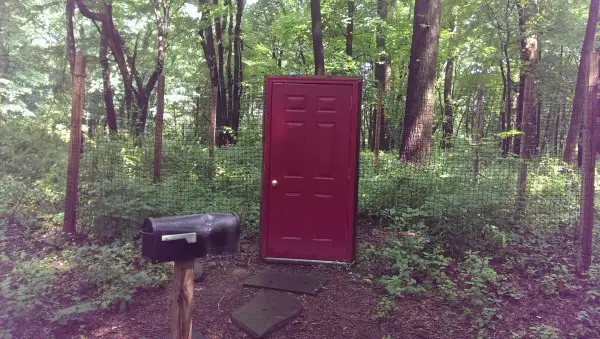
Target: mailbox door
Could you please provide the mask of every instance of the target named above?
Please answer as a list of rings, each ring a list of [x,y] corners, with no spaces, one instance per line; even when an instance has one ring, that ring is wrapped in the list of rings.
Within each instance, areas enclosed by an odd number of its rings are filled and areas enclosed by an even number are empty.
[[[354,220],[356,195],[358,110],[359,83],[357,79],[305,78],[267,78],[266,106],[262,220],[262,253],[268,259],[284,259],[352,262],[353,258]]]

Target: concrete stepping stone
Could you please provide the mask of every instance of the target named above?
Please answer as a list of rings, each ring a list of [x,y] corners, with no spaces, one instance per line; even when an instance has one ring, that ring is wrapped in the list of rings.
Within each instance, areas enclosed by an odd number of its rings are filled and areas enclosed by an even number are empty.
[[[302,304],[292,296],[280,293],[273,294],[261,293],[249,302],[233,312],[231,320],[238,327],[255,338],[261,338],[284,326],[297,317],[302,308]]]
[[[249,278],[244,284],[244,286],[257,287],[294,292],[316,295],[326,281],[326,279],[305,274],[299,273],[292,273],[294,274],[276,271],[264,271]]]

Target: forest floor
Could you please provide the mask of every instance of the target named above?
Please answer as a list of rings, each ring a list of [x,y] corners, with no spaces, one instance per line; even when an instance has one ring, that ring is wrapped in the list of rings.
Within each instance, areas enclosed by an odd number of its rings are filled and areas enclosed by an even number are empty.
[[[494,338],[536,338],[577,337],[585,325],[580,312],[584,311],[594,326],[598,326],[598,313],[590,314],[588,292],[600,289],[600,282],[591,283],[587,280],[571,279],[567,282],[557,278],[554,285],[557,290],[547,294],[547,278],[534,277],[518,270],[508,271],[506,263],[493,263],[495,270],[509,277],[512,297],[501,298],[497,303],[498,309],[491,313],[485,308],[453,303],[434,293],[398,297],[382,317],[373,317],[381,308],[385,291],[376,280],[366,274],[366,263],[361,263],[360,256],[357,264],[351,267],[266,264],[259,259],[256,237],[243,241],[240,253],[234,256],[211,259],[205,263],[205,279],[195,284],[193,327],[209,338],[243,338],[248,336],[231,323],[231,313],[263,290],[243,286],[244,281],[254,274],[266,270],[306,273],[326,277],[328,281],[316,296],[293,294],[303,305],[301,313],[294,321],[269,336],[274,338],[464,338],[480,336]],[[12,336],[18,338],[46,338],[50,334],[57,338],[160,338],[169,332],[169,285],[162,287],[139,290],[125,309],[112,308],[87,312],[77,320],[61,325],[37,319],[15,322]],[[4,231],[1,252],[6,253],[18,251],[38,252],[47,250],[29,240],[22,227],[11,227]],[[560,257],[566,249],[574,245],[572,239],[557,238],[542,248]],[[377,245],[381,239],[368,227],[362,227],[357,242]],[[12,265],[4,263],[0,267],[0,277],[6,274]],[[518,252],[522,256],[533,257],[546,253]],[[578,337],[588,337],[599,328],[590,331]],[[69,289],[69,284],[63,284],[63,288]]]

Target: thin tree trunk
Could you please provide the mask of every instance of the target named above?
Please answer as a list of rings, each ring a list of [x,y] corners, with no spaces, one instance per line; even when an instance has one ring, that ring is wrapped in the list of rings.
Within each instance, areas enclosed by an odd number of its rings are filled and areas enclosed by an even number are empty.
[[[483,136],[484,126],[484,92],[482,87],[480,86],[477,92],[476,106],[473,112],[473,140],[475,145],[474,150],[473,168],[474,174],[474,180],[477,181],[479,176],[480,160],[480,150]]]
[[[533,34],[529,20],[534,15],[537,8],[536,4],[531,1],[524,7],[519,6],[519,20],[522,27],[521,31],[523,32],[521,60],[522,58],[521,77],[523,83],[522,99],[522,130],[523,134],[520,139],[521,146],[520,153],[520,160],[518,184],[517,212],[522,213],[524,209],[528,167],[530,160],[535,151],[536,108],[534,86],[534,74],[538,60],[538,44],[536,36]]]
[[[563,162],[573,165],[575,164],[575,147],[578,143],[581,128],[583,113],[582,113],[585,106],[586,96],[588,88],[588,84],[590,57],[592,55],[595,38],[600,5],[600,0],[591,0],[586,29],[580,56],[579,66],[575,92],[572,109],[572,113],[563,156]]]
[[[346,40],[346,54],[351,57],[352,57],[353,53],[353,33],[354,13],[355,9],[354,0],[348,0],[347,3],[348,20],[346,26],[346,36],[345,34]]]
[[[312,33],[313,47],[315,67],[315,75],[325,75],[324,53],[323,38],[322,32],[321,13],[321,9],[320,0],[310,0],[311,17],[312,27]]]
[[[559,139],[560,121],[561,123],[560,114],[560,109],[557,110],[556,120],[554,128],[553,141],[553,154],[554,156],[558,156],[559,152]]]
[[[400,160],[405,161],[421,161],[431,153],[431,136],[435,98],[435,91],[436,67],[440,32],[439,27],[441,8],[441,0],[416,0],[414,10],[413,34],[411,48],[407,93],[407,98],[400,154]]]
[[[227,103],[226,107],[228,108],[228,124],[231,128],[233,118],[232,120],[231,112],[233,108],[234,91],[233,84],[232,60],[233,48],[233,12],[230,0],[225,0],[225,4],[227,8],[229,14],[228,27],[227,31],[228,33],[228,42],[226,50],[227,56],[226,62],[227,84]],[[234,138],[231,142],[235,142]],[[235,136],[235,130],[234,133]]]
[[[243,66],[242,62],[243,52],[243,40],[241,36],[241,26],[243,13],[245,4],[245,0],[236,0],[236,12],[234,34],[234,60],[233,89],[232,93],[233,97],[232,109],[230,114],[231,120],[231,127],[236,135],[237,135],[239,129],[241,93],[242,88],[241,84],[243,79]]]
[[[389,5],[388,0],[378,0],[377,7],[378,14],[381,21],[377,28],[377,34],[376,41],[379,54],[379,61],[375,67],[375,75],[378,83],[382,85],[381,88],[378,84],[378,106],[378,116],[376,120],[376,134],[379,138],[376,144],[376,150],[389,150],[389,140],[385,128],[385,107],[384,102],[387,97],[387,93],[391,90],[390,78],[391,68],[391,61],[385,50],[386,43],[382,25],[383,22],[388,20],[388,13],[391,8]]]
[[[108,43],[104,24],[102,24],[102,31],[100,37],[100,46],[99,57],[103,78],[103,95],[105,106],[105,112],[107,124],[110,132],[115,134],[118,130],[118,129],[114,104],[112,87],[110,79],[110,70],[108,62]]]
[[[515,120],[515,130],[522,132],[523,108],[523,102],[524,104],[523,98],[525,94],[525,77],[522,71],[519,77],[519,94],[517,100],[517,112]],[[513,154],[518,155],[520,154],[521,146],[521,134],[513,135]],[[523,40],[520,44],[523,45]]]
[[[541,126],[541,119],[542,111],[543,107],[541,98],[537,96],[536,100],[537,102],[536,117],[535,134],[534,155],[537,157],[540,153],[540,148]]]
[[[217,53],[218,83],[219,89],[217,111],[217,126],[229,126],[228,119],[227,94],[227,90],[224,73],[224,56],[223,31],[226,25],[222,20],[220,15],[215,18],[215,35],[217,47]],[[221,136],[217,139],[219,140],[218,145],[222,146],[225,140]],[[212,0],[215,5],[219,5],[219,0]]]
[[[161,181],[161,170],[162,152],[163,146],[162,142],[163,132],[164,101],[165,87],[165,77],[161,74],[158,80],[156,101],[157,105],[157,109],[155,119],[155,142],[153,168],[153,180],[155,183]]]
[[[453,45],[450,49],[450,56],[446,61],[444,81],[444,88],[443,109],[442,138],[440,146],[442,148],[451,148],[451,140],[453,133],[453,125],[454,121],[453,112],[453,103],[452,94],[453,84],[454,64]],[[450,29],[451,37],[454,37],[456,30],[456,17],[454,10],[453,13]]]
[[[577,269],[578,273],[582,274],[588,271],[591,264],[592,252],[592,244],[594,217],[595,210],[594,205],[594,196],[595,190],[594,183],[596,172],[595,168],[596,158],[595,136],[597,125],[596,121],[599,115],[599,111],[597,94],[598,72],[598,61],[600,60],[598,52],[592,53],[588,56],[589,64],[588,82],[589,90],[586,94],[587,99],[583,114],[583,157],[582,170],[581,193],[580,212],[578,230],[578,252]]]
[[[74,68],[76,53],[76,49],[73,24],[73,19],[76,3],[75,5],[75,0],[67,0],[66,7],[67,34],[67,52],[70,68],[70,72],[72,73],[74,72]]]
[[[512,129],[513,95],[513,85],[511,69],[510,58],[507,45],[510,38],[507,34],[507,40],[503,46],[504,57],[506,64],[506,87],[507,89],[505,105],[505,111],[506,131],[510,131]],[[506,155],[509,153],[511,144],[514,138],[512,137],[508,137],[503,140],[503,154]]]
[[[382,113],[381,115],[382,109],[382,102],[383,88],[384,86],[382,82],[378,82],[377,87],[377,107],[375,121],[375,125],[374,148],[374,167],[379,167],[379,157],[380,143],[381,127]]]

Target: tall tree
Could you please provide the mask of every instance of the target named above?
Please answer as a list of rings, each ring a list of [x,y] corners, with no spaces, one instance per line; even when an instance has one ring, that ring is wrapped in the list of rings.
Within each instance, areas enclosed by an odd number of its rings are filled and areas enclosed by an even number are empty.
[[[572,113],[563,155],[563,162],[574,165],[576,160],[575,155],[575,148],[578,143],[581,130],[583,113],[588,89],[588,82],[590,62],[590,57],[593,51],[593,46],[595,39],[600,5],[598,0],[591,0],[590,5],[587,24],[580,56],[579,66],[574,98],[573,99]]]
[[[321,16],[321,7],[320,0],[310,0],[312,36],[315,68],[315,75],[324,75],[325,73],[324,53],[323,38]]]
[[[444,110],[442,126],[442,138],[440,146],[443,148],[448,148],[452,146],[450,140],[453,134],[453,104],[452,99],[453,79],[455,59],[454,52],[453,39],[456,32],[456,8],[452,8],[452,16],[449,31],[451,34],[451,38],[449,54],[445,67],[443,95],[444,95],[443,102],[443,108]]]
[[[523,133],[520,144],[520,157],[517,206],[519,212],[522,212],[524,206],[528,167],[531,157],[535,154],[536,144],[536,118],[537,108],[534,89],[534,74],[538,61],[538,41],[533,29],[532,19],[537,12],[537,5],[536,0],[528,0],[523,7],[520,3],[518,3],[519,15],[519,21],[523,35],[521,43],[522,48],[521,53],[521,71],[522,92],[519,94],[522,102],[522,131]]]
[[[100,39],[99,58],[103,79],[103,95],[105,106],[105,114],[108,128],[111,133],[116,133],[118,130],[115,107],[114,108],[113,92],[110,77],[110,71],[108,55],[108,31],[106,33],[107,25],[102,25],[100,32]]]
[[[578,230],[578,252],[577,269],[579,273],[583,273],[587,271],[591,265],[594,216],[595,212],[594,203],[596,167],[597,138],[600,134],[597,130],[599,126],[597,122],[600,117],[600,110],[598,96],[598,84],[600,65],[600,52],[591,52],[588,58],[589,62],[588,69],[588,92],[585,94],[586,100],[583,113],[583,138],[581,196],[579,221]],[[598,0],[592,0],[597,6]]]
[[[413,33],[412,39],[407,90],[407,97],[400,153],[401,161],[419,161],[431,153],[431,140],[435,95],[434,91],[436,74],[436,67],[440,32],[439,27],[441,8],[441,0],[416,0],[414,8]]]
[[[386,50],[386,29],[387,25],[391,20],[393,16],[393,8],[394,2],[391,0],[378,0],[377,4],[377,8],[379,19],[379,24],[377,25],[376,42],[378,50],[379,59],[375,66],[375,76],[378,84],[376,89],[378,90],[376,126],[376,139],[374,143],[375,154],[380,150],[389,150],[389,136],[386,130],[385,103],[391,90],[391,59]]]
[[[243,41],[241,30],[242,18],[245,2],[241,0],[236,0],[235,13],[235,25],[233,21],[233,7],[228,0],[224,2],[223,9],[229,12],[229,26],[227,26],[227,14],[218,14],[221,12],[219,0],[200,0],[202,13],[201,22],[202,26],[199,33],[211,84],[218,89],[216,111],[216,121],[218,133],[217,140],[218,146],[235,143],[234,135],[238,133],[240,113],[240,98],[241,94]],[[224,44],[225,39],[224,34],[226,26],[228,44],[226,48]],[[233,59],[233,71],[231,67],[231,59]],[[227,50],[227,56],[225,59],[225,50]],[[227,74],[227,82],[224,80]],[[230,127],[233,134],[229,132]]]
[[[83,0],[77,0],[77,5],[81,14],[90,19],[101,23],[104,36],[118,67],[123,79],[126,111],[131,111],[131,124],[133,135],[138,136],[143,134],[145,129],[150,99],[159,75],[163,72],[170,14],[170,6],[166,0],[153,0],[152,3],[154,11],[157,36],[155,68],[144,85],[142,76],[137,68],[138,45],[136,42],[133,53],[129,53],[120,33],[114,23],[112,2],[106,1],[102,3],[103,12],[92,12]]]

